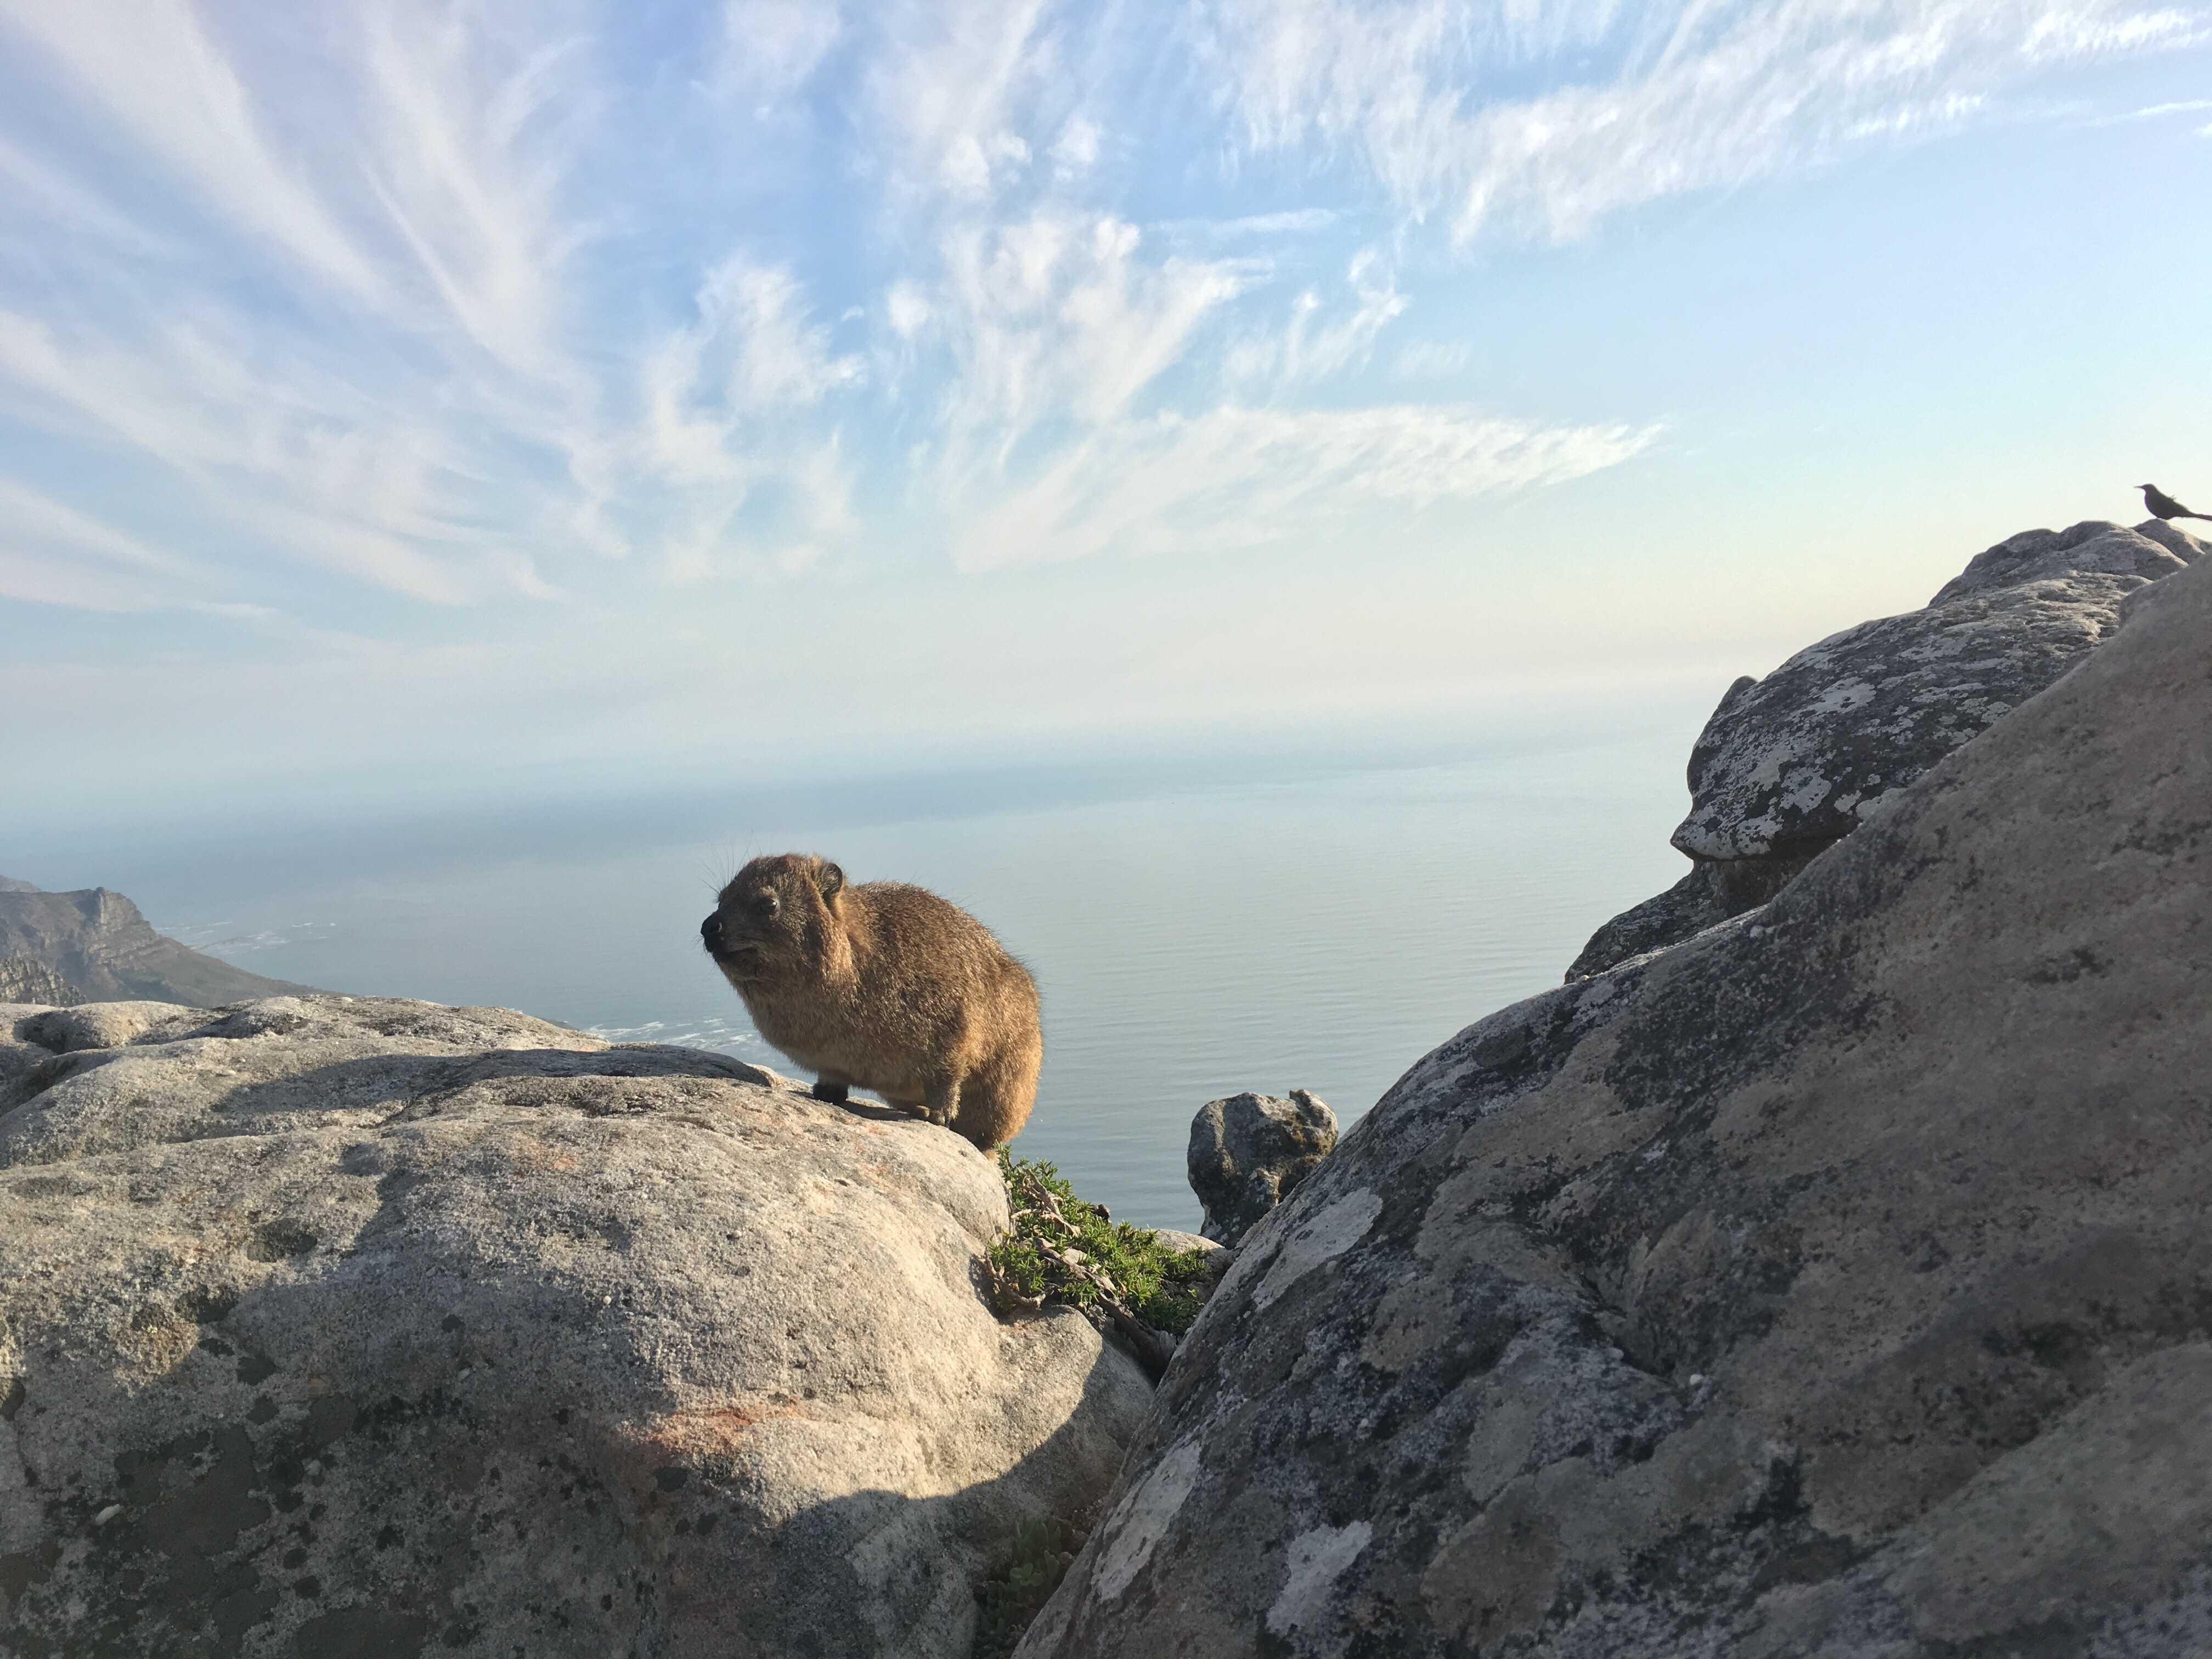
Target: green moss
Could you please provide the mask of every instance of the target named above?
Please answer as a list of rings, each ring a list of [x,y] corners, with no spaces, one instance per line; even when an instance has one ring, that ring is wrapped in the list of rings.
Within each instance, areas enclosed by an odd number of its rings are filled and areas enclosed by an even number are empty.
[[[1110,1221],[1101,1209],[1079,1199],[1053,1164],[1014,1158],[1002,1147],[997,1154],[1014,1219],[1013,1231],[993,1245],[988,1254],[995,1308],[1002,1316],[1038,1309],[1048,1302],[1073,1306],[1114,1305],[1157,1330],[1179,1334],[1188,1328],[1212,1285],[1212,1251],[1170,1249],[1152,1231]]]
[[[1006,1659],[1059,1583],[1073,1556],[1072,1540],[1064,1539],[1060,1523],[1049,1518],[1036,1518],[1016,1523],[1010,1565],[1004,1575],[987,1581],[976,1592],[980,1605],[973,1659]]]

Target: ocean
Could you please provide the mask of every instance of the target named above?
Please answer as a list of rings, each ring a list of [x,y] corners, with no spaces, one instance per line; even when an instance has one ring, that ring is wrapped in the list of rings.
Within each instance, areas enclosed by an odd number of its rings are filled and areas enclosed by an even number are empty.
[[[1036,1109],[1014,1151],[1053,1163],[1121,1220],[1194,1229],[1200,1212],[1183,1174],[1189,1119],[1211,1097],[1310,1088],[1349,1126],[1421,1054],[1477,1018],[1552,985],[1600,922],[1673,882],[1686,866],[1664,839],[1685,807],[1680,768],[1688,735],[1635,732],[1527,750],[1215,782],[1189,773],[1055,791],[938,790],[923,811],[902,811],[913,791],[813,799],[541,808],[341,835],[262,833],[226,842],[220,857],[148,836],[79,871],[49,855],[20,873],[46,886],[104,884],[131,895],[161,931],[253,971],[337,991],[513,1007],[620,1040],[696,1044],[797,1074],[757,1036],[700,947],[696,932],[718,884],[753,853],[807,849],[836,860],[854,882],[890,878],[924,884],[975,913],[1032,969],[1042,993],[1046,1058]]]

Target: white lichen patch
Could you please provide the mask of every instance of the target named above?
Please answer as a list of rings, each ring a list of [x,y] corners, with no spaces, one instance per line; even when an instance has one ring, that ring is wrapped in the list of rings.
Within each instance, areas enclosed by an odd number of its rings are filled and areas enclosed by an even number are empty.
[[[1340,1528],[1318,1527],[1297,1535],[1287,1547],[1288,1574],[1283,1588],[1266,1616],[1267,1630],[1279,1637],[1288,1637],[1295,1631],[1311,1628],[1323,1611],[1333,1586],[1370,1541],[1373,1529],[1368,1522],[1359,1519]]]
[[[1382,1210],[1382,1199],[1372,1191],[1363,1189],[1338,1199],[1302,1223],[1282,1244],[1265,1277],[1252,1293],[1253,1309],[1264,1310],[1302,1277],[1346,1251],[1368,1231]]]
[[[1118,1600],[1148,1561],[1195,1484],[1200,1470],[1200,1447],[1194,1440],[1176,1446],[1164,1455],[1150,1474],[1117,1504],[1103,1526],[1106,1541],[1091,1583],[1091,1593],[1102,1603]]]

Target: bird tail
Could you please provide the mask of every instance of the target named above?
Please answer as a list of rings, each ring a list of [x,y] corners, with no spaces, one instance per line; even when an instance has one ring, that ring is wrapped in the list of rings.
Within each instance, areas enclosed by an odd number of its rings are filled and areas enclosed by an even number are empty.
[[[2179,518],[2184,518],[2212,523],[2212,515],[2187,513],[2184,513],[2174,515]]]

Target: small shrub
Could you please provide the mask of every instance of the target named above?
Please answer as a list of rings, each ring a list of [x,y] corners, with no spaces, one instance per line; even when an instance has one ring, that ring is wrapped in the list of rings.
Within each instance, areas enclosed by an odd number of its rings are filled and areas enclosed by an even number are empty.
[[[1212,1251],[1170,1249],[1152,1230],[1112,1222],[1101,1209],[1079,1199],[1053,1164],[1014,1158],[1002,1147],[997,1154],[1013,1216],[1013,1231],[991,1246],[988,1257],[994,1309],[1002,1316],[1037,1310],[1048,1302],[1124,1314],[1157,1330],[1178,1335],[1189,1328],[1212,1285]]]
[[[973,1659],[1006,1659],[1060,1581],[1073,1555],[1059,1522],[1048,1517],[1021,1521],[1016,1524],[1010,1565],[1005,1576],[986,1581],[976,1591],[979,1611]]]

